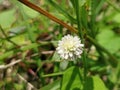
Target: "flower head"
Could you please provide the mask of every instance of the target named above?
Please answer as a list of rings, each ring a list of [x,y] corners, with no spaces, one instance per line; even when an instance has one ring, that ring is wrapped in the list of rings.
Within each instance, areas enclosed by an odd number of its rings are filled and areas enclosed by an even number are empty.
[[[58,47],[56,48],[57,52],[60,56],[61,58],[67,60],[68,59],[72,60],[78,57],[80,57],[83,51],[83,48],[81,48],[85,45],[80,43],[82,42],[81,41],[79,37],[78,36],[74,36],[67,34],[69,35],[67,35],[62,38],[63,39],[58,42]]]

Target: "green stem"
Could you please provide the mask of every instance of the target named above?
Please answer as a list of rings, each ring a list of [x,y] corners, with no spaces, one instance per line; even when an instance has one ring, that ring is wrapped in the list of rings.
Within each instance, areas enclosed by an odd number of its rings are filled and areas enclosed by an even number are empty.
[[[108,4],[112,6],[116,11],[120,12],[120,9],[115,6],[110,0],[106,0]]]
[[[101,62],[107,64],[108,66],[109,62],[107,60],[106,61],[103,53],[102,53],[101,49],[97,48],[96,49],[98,52],[101,58]]]
[[[76,13],[77,19],[78,30],[79,36],[80,34],[81,39],[83,39],[82,26],[81,25],[80,12],[79,0],[75,0],[76,5],[75,6]]]
[[[2,27],[1,26],[0,24],[0,29],[3,35],[5,36],[6,40],[16,46],[20,46],[18,45],[14,42],[9,39],[7,35],[4,31]]]
[[[95,27],[95,20],[96,16],[95,11],[95,1],[93,0],[91,0],[91,23],[90,21],[91,28],[91,35],[94,39],[95,37],[95,30],[96,32]]]
[[[86,82],[87,72],[87,63],[86,56],[85,49],[84,47],[83,57],[82,55],[84,66],[84,79]]]
[[[79,0],[77,0],[75,1],[76,5],[76,8],[75,6],[76,10],[77,22],[78,28],[78,32],[81,38],[83,44],[84,42],[83,35],[81,22],[80,11],[80,9],[83,7],[80,7],[79,2]],[[84,79],[86,83],[87,71],[87,65],[86,58],[85,47],[84,49],[82,58],[84,65]]]
[[[109,60],[112,66],[115,67],[117,66],[117,60],[110,52],[100,45],[92,38],[89,36],[86,37],[90,40],[91,44],[92,43],[98,48],[105,52],[110,58]]]
[[[43,78],[47,77],[51,77],[56,76],[63,75],[63,72],[57,72],[59,73],[55,73],[44,75],[42,75]]]
[[[75,19],[69,14],[60,6],[56,4],[53,0],[47,0],[51,5],[52,6],[56,8],[56,10],[57,10],[61,13],[72,22],[75,23],[76,23],[76,19]]]

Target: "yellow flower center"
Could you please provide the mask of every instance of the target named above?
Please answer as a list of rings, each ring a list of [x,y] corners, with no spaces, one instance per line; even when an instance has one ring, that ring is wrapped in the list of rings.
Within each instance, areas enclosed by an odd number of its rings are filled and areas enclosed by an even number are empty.
[[[70,41],[68,41],[64,43],[63,46],[65,49],[66,50],[71,51],[73,49],[74,45],[74,43]]]

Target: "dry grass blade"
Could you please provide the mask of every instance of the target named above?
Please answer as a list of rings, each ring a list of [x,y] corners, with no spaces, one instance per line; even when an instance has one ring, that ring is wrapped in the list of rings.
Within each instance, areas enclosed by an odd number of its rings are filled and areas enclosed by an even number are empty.
[[[23,60],[19,60],[15,61],[10,63],[11,64],[4,65],[0,65],[0,69],[5,69],[10,67],[22,61]]]

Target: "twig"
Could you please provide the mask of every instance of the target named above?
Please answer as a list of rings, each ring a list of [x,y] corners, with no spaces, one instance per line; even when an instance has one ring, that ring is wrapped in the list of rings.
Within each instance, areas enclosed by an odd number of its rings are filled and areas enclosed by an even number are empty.
[[[5,69],[10,67],[22,61],[21,59],[16,61],[9,63],[11,64],[4,65],[0,65],[0,69]]]
[[[27,84],[27,88],[26,86],[27,89],[25,90],[37,90],[33,85],[26,80],[19,74],[17,74],[18,78],[22,81]]]
[[[52,20],[57,23],[63,26],[73,32],[77,32],[77,30],[71,26],[70,26],[64,22],[52,15],[46,11],[37,6],[33,4],[27,0],[17,0],[20,2],[31,8],[40,13]]]

